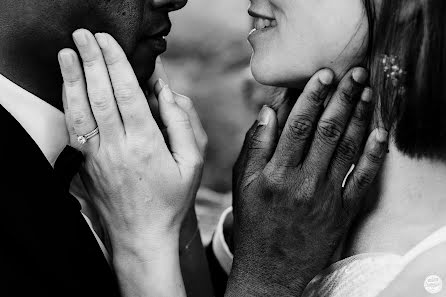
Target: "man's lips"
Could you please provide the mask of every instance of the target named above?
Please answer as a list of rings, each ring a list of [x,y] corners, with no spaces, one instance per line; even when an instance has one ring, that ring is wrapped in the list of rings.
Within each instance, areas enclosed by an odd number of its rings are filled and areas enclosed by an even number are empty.
[[[142,39],[155,39],[164,38],[169,35],[169,34],[171,30],[171,26],[170,22],[164,26],[160,29],[155,32],[150,32],[143,34]]]

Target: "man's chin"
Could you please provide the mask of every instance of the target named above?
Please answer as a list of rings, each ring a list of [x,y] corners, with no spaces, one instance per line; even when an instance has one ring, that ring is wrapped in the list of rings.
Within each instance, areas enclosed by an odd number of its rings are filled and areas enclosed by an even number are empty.
[[[143,89],[147,89],[147,84],[149,79],[153,73],[155,68],[156,59],[159,54],[154,51],[151,47],[144,44],[137,46],[133,55],[131,58],[131,63],[133,67],[136,76],[138,80],[140,85]]]

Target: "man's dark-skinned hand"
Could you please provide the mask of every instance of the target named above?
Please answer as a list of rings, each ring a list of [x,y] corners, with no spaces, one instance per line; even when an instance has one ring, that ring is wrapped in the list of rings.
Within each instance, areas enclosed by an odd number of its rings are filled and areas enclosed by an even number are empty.
[[[380,128],[372,131],[363,150],[363,142],[367,133],[373,112],[372,92],[366,87],[367,71],[362,68],[354,68],[348,72],[339,84],[336,91],[332,92],[333,72],[327,69],[321,70],[312,77],[291,111],[280,135],[278,130],[281,125],[274,110],[268,107],[263,108],[257,121],[248,132],[242,151],[234,168],[233,186],[234,228],[234,262],[225,296],[300,296],[310,280],[326,267],[335,250],[358,212],[361,204],[361,199],[370,186],[382,164],[387,148],[388,133]],[[343,182],[353,164],[357,165],[342,187]],[[333,95],[324,111],[324,103],[331,92]]]

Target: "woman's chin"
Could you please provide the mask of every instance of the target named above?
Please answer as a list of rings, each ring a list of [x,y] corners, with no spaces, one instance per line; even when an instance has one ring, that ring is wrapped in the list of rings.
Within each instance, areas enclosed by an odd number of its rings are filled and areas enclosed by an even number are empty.
[[[274,67],[271,67],[257,64],[252,62],[251,67],[252,74],[255,80],[261,84],[271,86],[277,87],[292,88],[303,88],[311,76],[305,75],[298,75],[294,74],[287,75],[287,71],[280,71],[280,69],[274,69]]]

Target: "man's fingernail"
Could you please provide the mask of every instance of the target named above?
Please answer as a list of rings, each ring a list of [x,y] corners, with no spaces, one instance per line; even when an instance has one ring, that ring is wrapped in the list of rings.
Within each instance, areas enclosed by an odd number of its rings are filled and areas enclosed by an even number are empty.
[[[319,79],[322,84],[327,85],[331,85],[333,81],[334,77],[333,78],[333,73],[331,71],[325,70],[326,71],[322,71],[319,75]]]
[[[268,125],[268,124],[270,120],[270,114],[268,106],[264,105],[261,110],[258,117],[258,126],[264,126]]]
[[[82,30],[78,30],[73,33],[73,38],[75,42],[78,46],[85,46],[89,43],[88,42],[87,36],[85,30],[81,29]]]
[[[59,54],[59,60],[62,66],[65,67],[71,67],[73,64],[73,56],[71,52],[65,51],[61,51]]]
[[[357,68],[353,70],[352,76],[354,80],[355,81],[360,84],[364,84],[366,81],[368,77],[368,74],[366,70],[362,68]]]
[[[162,86],[162,93],[164,90],[164,99],[169,103],[174,103],[175,101],[173,93],[170,88],[166,83],[163,88]]]
[[[98,33],[94,35],[98,43],[101,48],[104,48],[108,47],[108,37],[103,33]]]
[[[373,93],[371,89],[369,88],[365,88],[361,96],[361,100],[365,102],[371,102],[373,98]]]
[[[376,136],[376,140],[380,143],[386,143],[388,140],[388,135],[389,135],[387,131],[383,129],[379,128],[381,129],[378,129]]]

